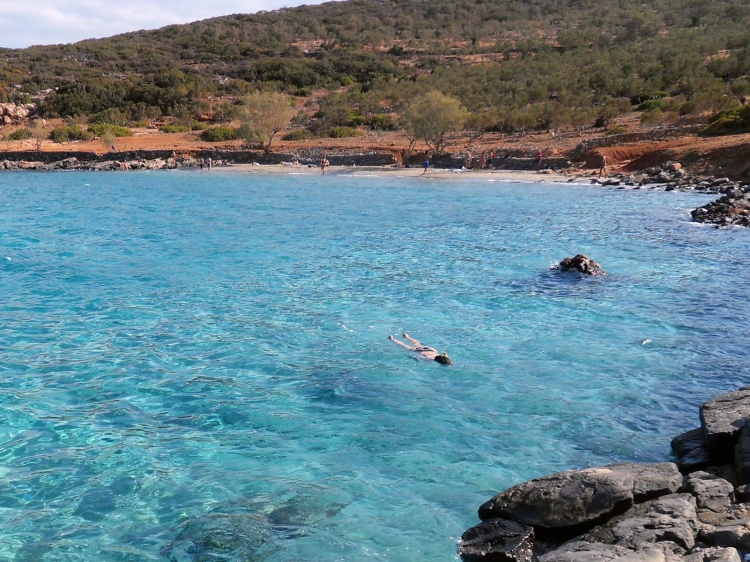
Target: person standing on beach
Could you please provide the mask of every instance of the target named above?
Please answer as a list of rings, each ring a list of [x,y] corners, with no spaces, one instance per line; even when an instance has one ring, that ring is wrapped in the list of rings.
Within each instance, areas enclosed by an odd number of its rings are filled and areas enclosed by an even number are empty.
[[[607,161],[606,157],[603,153],[599,153],[600,163],[599,178],[601,178],[603,173],[605,177],[609,177],[606,169],[607,165]]]
[[[207,161],[208,172],[209,171],[210,171],[212,167],[212,160],[210,156]]]
[[[542,167],[542,162],[543,154],[541,149],[537,149],[536,158],[536,164],[540,170]]]
[[[424,170],[422,175],[425,175],[427,171],[431,164],[430,160],[433,154],[429,153],[426,155],[426,159],[423,162],[423,166]]]
[[[324,174],[326,169],[330,164],[326,156],[324,156],[320,163],[320,167],[323,175]]]

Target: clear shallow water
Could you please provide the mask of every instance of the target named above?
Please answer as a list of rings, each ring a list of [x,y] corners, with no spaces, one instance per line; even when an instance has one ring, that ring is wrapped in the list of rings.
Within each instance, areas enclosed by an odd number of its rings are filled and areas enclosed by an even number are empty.
[[[394,560],[452,560],[459,534],[477,521],[476,508],[497,491],[522,480],[558,470],[622,460],[654,461],[668,458],[670,437],[697,424],[697,407],[705,398],[748,382],[750,303],[747,299],[750,229],[717,230],[690,224],[688,211],[711,198],[693,194],[608,191],[592,187],[382,178],[180,173],[0,174],[0,560]],[[404,331],[452,355],[457,364],[449,368],[417,360],[385,339]],[[584,280],[547,271],[556,260],[580,252],[596,258],[611,276]]]

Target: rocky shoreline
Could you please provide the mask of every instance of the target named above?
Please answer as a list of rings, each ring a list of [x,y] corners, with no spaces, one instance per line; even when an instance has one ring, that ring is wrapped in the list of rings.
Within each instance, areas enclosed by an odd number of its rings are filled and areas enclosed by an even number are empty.
[[[676,437],[671,444],[678,462],[649,464],[624,463],[582,470],[566,471],[519,484],[501,492],[481,506],[478,511],[481,523],[463,533],[457,551],[464,562],[701,562],[742,562],[750,558],[750,391],[750,386],[715,397],[700,407],[701,426]]]
[[[255,151],[207,151],[196,154],[177,154],[166,151],[142,151],[112,155],[99,155],[95,153],[39,153],[36,160],[24,160],[20,154],[6,155],[6,159],[0,161],[0,170],[58,171],[63,170],[98,171],[151,170],[191,168],[198,167],[210,158],[214,166],[224,166],[236,163],[254,163],[279,164],[295,162],[302,166],[317,166],[316,154],[278,153],[263,155]],[[654,189],[668,191],[690,191],[723,195],[718,200],[692,211],[693,221],[724,227],[736,225],[750,227],[750,182],[733,181],[727,177],[697,176],[686,173],[679,163],[668,162],[659,167],[649,168],[638,174],[614,174],[604,179],[596,178],[591,180],[594,184],[621,189]],[[392,153],[371,152],[367,153],[348,153],[327,155],[332,166],[386,166],[395,164]],[[500,170],[512,169],[525,170],[530,168],[533,159],[523,159],[523,165],[511,163],[496,168]],[[457,165],[453,158],[439,163],[449,167]],[[581,179],[587,176],[577,176]]]

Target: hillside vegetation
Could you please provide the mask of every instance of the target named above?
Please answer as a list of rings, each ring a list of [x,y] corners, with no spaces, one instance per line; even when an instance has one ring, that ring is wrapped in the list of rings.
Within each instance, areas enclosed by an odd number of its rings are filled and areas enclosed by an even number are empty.
[[[616,0],[352,0],[251,15],[235,15],[73,44],[0,50],[0,101],[28,101],[28,96],[49,90],[41,106],[43,115],[54,117],[96,116],[99,121],[124,125],[165,115],[187,120],[211,117],[218,123],[232,120],[231,101],[222,106],[215,99],[229,100],[259,89],[278,90],[299,98],[300,110],[314,93],[316,117],[328,127],[374,125],[404,113],[409,101],[434,89],[457,98],[470,113],[469,125],[481,129],[508,130],[606,125],[617,115],[649,100],[660,100],[643,108],[644,122],[733,109],[750,94],[750,5],[744,0],[656,0],[645,4]],[[302,111],[297,122],[310,125]]]

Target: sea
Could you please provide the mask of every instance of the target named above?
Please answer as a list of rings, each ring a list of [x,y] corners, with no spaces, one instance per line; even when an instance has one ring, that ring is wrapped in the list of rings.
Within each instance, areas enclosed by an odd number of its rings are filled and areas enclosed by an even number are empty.
[[[669,461],[671,437],[698,426],[698,406],[710,397],[750,383],[750,228],[719,229],[690,222],[690,210],[714,198],[706,194],[608,189],[592,185],[501,181],[500,176],[400,177],[359,174],[267,174],[215,171],[1,173],[0,183],[0,561],[457,561],[456,546],[463,531],[479,522],[476,509],[495,494],[519,482],[557,471],[625,461]],[[609,275],[586,278],[552,269],[560,259],[581,253],[598,261]],[[451,367],[424,360],[388,340],[404,333],[451,356]]]

